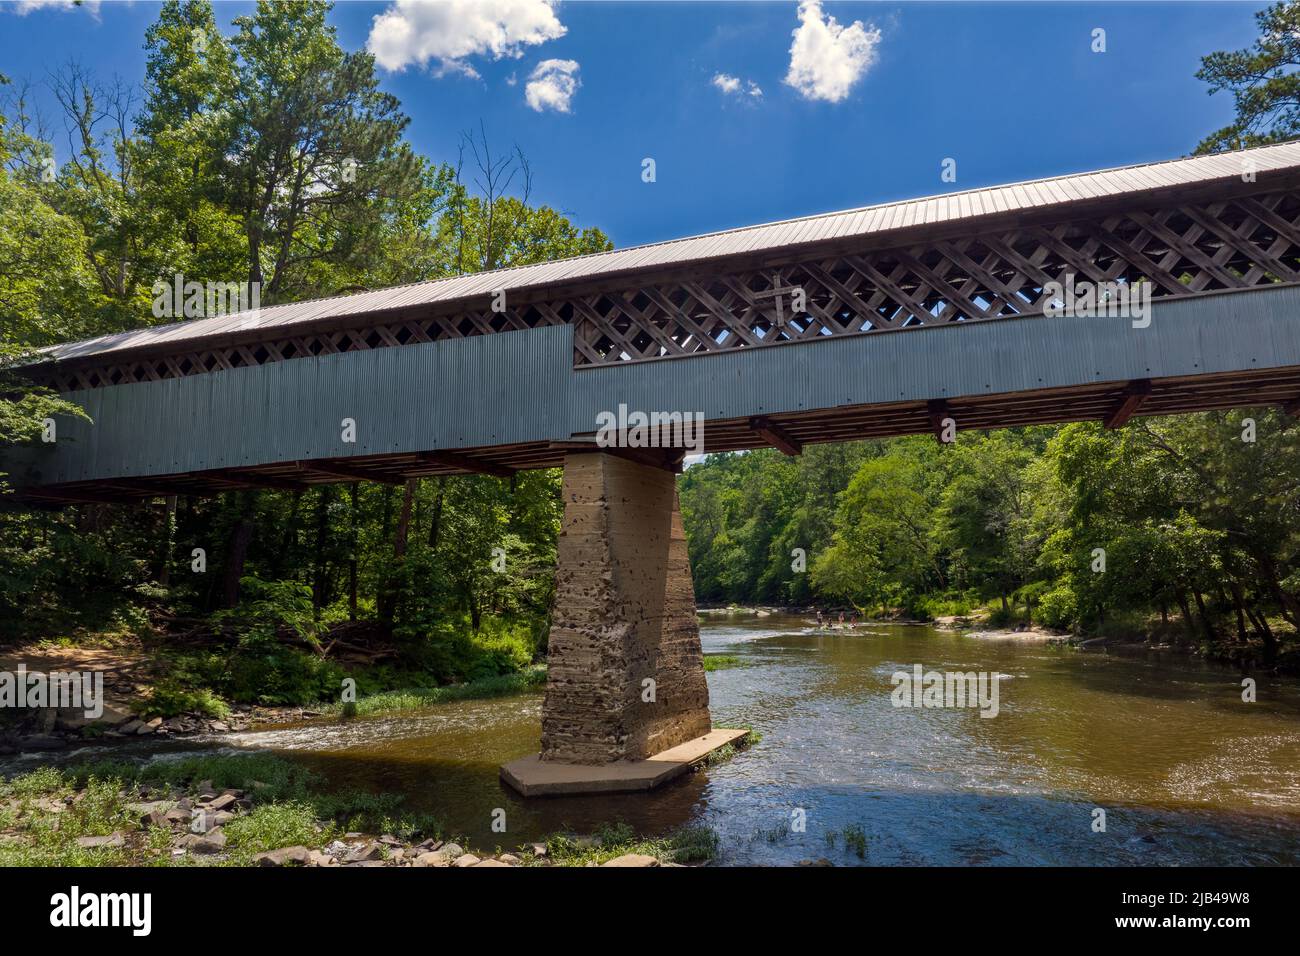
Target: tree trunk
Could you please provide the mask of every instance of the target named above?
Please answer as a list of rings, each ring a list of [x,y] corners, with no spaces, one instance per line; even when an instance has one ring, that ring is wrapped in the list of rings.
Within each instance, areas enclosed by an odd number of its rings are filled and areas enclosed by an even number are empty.
[[[178,499],[176,495],[166,496],[166,502],[163,515],[163,525],[159,559],[159,568],[156,578],[158,584],[165,588],[170,586],[170,576],[176,525],[176,519]]]
[[[1176,598],[1180,609],[1184,624],[1185,635],[1190,641],[1194,636],[1195,630],[1193,620],[1185,591],[1180,590],[1176,592]]]
[[[1293,596],[1288,594],[1281,586],[1277,573],[1276,564],[1270,555],[1255,555],[1257,563],[1264,574],[1264,579],[1270,593],[1278,603],[1280,611],[1284,618],[1300,631],[1300,607]]]
[[[1194,588],[1192,592],[1194,596],[1201,621],[1202,631],[1207,641],[1212,642],[1217,639],[1217,635],[1214,630],[1208,615],[1202,594],[1199,590]]]
[[[446,476],[437,476],[437,489],[432,509],[431,521],[428,539],[430,550],[436,550],[439,542],[440,527],[446,483]]]
[[[358,589],[358,557],[359,545],[358,484],[354,481],[349,488],[351,532],[349,565],[348,574],[348,586],[349,620],[354,623],[357,619]]]
[[[236,498],[238,513],[238,519],[233,529],[228,549],[223,581],[222,602],[224,607],[231,608],[237,604],[239,597],[240,579],[242,578],[249,547],[253,536],[257,492],[239,492]]]
[[[406,554],[413,501],[418,479],[409,479],[405,482],[401,505],[393,537],[393,564],[386,576],[378,609],[380,620],[387,626],[391,626],[395,615],[398,585],[396,579]]]
[[[1247,608],[1247,613],[1259,634],[1264,645],[1264,657],[1266,662],[1271,664],[1276,656],[1277,644],[1275,637],[1268,624],[1265,613],[1262,609],[1256,614]]]
[[[472,628],[475,632],[479,631],[481,623],[481,611],[475,596],[472,591],[468,591],[468,602],[471,619]]]
[[[289,513],[287,517],[278,553],[274,556],[273,577],[278,579],[284,577],[284,570],[297,550],[300,507],[303,491],[297,490],[292,492]]]
[[[418,485],[419,479],[408,479],[404,487],[402,504],[394,537],[394,557],[400,560],[405,556],[407,550],[409,530],[414,499]]]
[[[1248,644],[1248,638],[1244,608],[1244,601],[1240,585],[1234,580],[1229,585],[1237,621],[1238,637],[1239,643],[1243,645]]]
[[[330,532],[328,517],[334,490],[333,486],[325,485],[319,490],[316,509],[316,528],[315,551],[312,584],[313,610],[318,618],[322,609],[330,602],[328,570],[329,538]]]

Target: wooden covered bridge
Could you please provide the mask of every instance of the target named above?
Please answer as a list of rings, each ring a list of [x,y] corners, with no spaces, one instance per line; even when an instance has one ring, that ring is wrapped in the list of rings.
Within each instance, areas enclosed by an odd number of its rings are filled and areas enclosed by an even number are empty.
[[[565,466],[566,512],[543,739],[546,760],[589,764],[649,756],[700,736],[710,726],[693,601],[672,480],[683,450],[597,449],[593,439],[601,413],[618,409],[704,414],[704,451],[774,447],[796,455],[805,444],[932,431],[948,419],[960,430],[1084,420],[1120,425],[1130,417],[1269,403],[1300,412],[1300,142],[895,202],[558,261],[156,327],[50,348],[27,371],[85,408],[91,422],[60,421],[57,442],[7,450],[0,464],[28,501],[53,504],[368,480],[395,483],[422,476]],[[1127,314],[1060,314],[1060,288],[1088,284],[1127,293],[1149,283],[1151,311],[1140,323]],[[657,680],[657,702],[641,702],[644,677]]]

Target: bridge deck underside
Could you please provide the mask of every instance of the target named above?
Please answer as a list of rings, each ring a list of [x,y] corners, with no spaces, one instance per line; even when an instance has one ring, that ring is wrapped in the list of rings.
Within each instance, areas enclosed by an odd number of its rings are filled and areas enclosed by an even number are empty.
[[[507,476],[513,472],[561,466],[573,442],[535,441],[493,447],[458,449],[458,464],[432,463],[420,452],[304,462],[292,461],[249,468],[58,484],[23,490],[22,497],[34,503],[129,501],[169,494],[209,495],[240,489],[302,490],[318,485],[367,480],[396,484],[412,478],[479,473]],[[946,402],[945,415],[952,417],[960,431],[1083,421],[1103,421],[1125,402],[1129,382],[1111,382],[1064,388],[955,398]],[[1135,418],[1220,409],[1275,405],[1292,406],[1300,392],[1300,366],[1153,380]],[[779,413],[764,418],[800,445],[932,433],[932,407],[925,400]],[[770,446],[749,417],[707,421],[704,433],[704,452],[750,450]]]

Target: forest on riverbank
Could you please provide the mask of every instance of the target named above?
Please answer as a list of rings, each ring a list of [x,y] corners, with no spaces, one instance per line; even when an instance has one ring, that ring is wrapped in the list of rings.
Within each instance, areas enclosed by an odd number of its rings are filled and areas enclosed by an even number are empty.
[[[560,258],[610,248],[607,237],[531,200],[532,175],[524,154],[495,144],[484,128],[458,136],[458,163],[435,163],[409,146],[401,103],[380,89],[371,55],[342,50],[328,21],[328,2],[262,3],[226,31],[203,0],[168,0],[142,40],[147,67],[141,88],[92,76],[75,64],[53,67],[45,87],[58,115],[42,115],[31,85],[0,78],[0,442],[36,441],[44,418],[77,409],[20,379],[11,366],[41,346],[151,325],[155,281],[258,282],[266,305]],[[1300,425],[1273,409],[1250,409],[1133,423],[1113,433],[1091,424],[959,435],[947,448],[926,437],[812,447],[793,460],[770,451],[712,456],[688,469],[680,484],[698,596],[707,601],[853,604],[873,614],[952,615],[990,602],[996,615],[1087,633],[1148,633],[1258,660],[1294,657],[1300,609],[1300,537],[1296,518]],[[220,711],[227,701],[296,705],[337,698],[342,674],[357,674],[362,693],[517,675],[545,655],[560,514],[559,473],[545,470],[505,480],[483,476],[413,480],[394,487],[361,482],[307,490],[243,490],[208,499],[160,496],[143,505],[88,504],[48,511],[0,505],[0,643],[141,640],[164,665],[155,685],[155,712]],[[1300,55],[1300,5],[1282,5],[1261,18],[1262,51],[1207,56],[1201,78],[1238,96],[1239,121],[1201,144],[1208,150],[1296,137],[1300,123],[1276,111],[1296,86],[1293,75],[1248,98],[1255,77]],[[67,132],[73,145],[56,164],[53,141]]]
[[[927,619],[991,606],[995,623],[1031,623],[1088,635],[1147,636],[1211,648],[1214,654],[1273,660],[1284,650],[1294,655],[1300,600],[1300,422],[1274,409],[1265,408],[1137,420],[1116,431],[1091,423],[962,434],[949,446],[930,436],[813,447],[794,459],[773,451],[710,456],[683,476],[681,494],[697,596],[703,602],[852,605],[869,614]]]
[[[341,48],[324,1],[264,4],[224,25],[205,0],[168,0],[142,39],[145,79],[139,88],[92,75],[77,64],[55,65],[40,84],[0,77],[0,367],[0,442],[37,440],[43,418],[77,410],[17,377],[11,366],[36,347],[169,322],[152,310],[157,282],[256,282],[264,306],[607,250],[611,243],[598,229],[579,228],[553,208],[532,202],[533,175],[524,153],[482,128],[451,135],[449,164],[417,154],[405,137],[408,120],[396,98],[380,90],[373,55]],[[232,700],[281,705],[337,698],[342,664],[360,666],[361,691],[478,680],[523,670],[544,650],[560,504],[556,472],[534,472],[506,481],[488,477],[445,477],[396,486],[356,483],[303,491],[246,490],[210,498],[162,497],[138,506],[96,504],[48,510],[0,509],[0,641],[146,639],[172,664],[154,697],[163,712]]]

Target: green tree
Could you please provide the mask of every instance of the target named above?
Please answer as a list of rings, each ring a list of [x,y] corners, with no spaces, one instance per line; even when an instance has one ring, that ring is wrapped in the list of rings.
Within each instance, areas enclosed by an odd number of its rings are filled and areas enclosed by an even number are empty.
[[[409,121],[396,98],[379,90],[371,54],[343,51],[334,30],[325,20],[331,4],[318,0],[277,3],[260,0],[254,15],[235,19],[238,32],[231,42],[237,61],[233,91],[228,107],[229,139],[221,159],[224,197],[229,209],[239,217],[247,237],[247,281],[260,284],[264,301],[283,301],[350,286],[372,256],[383,231],[385,215],[420,189],[420,162],[401,136]]]
[[[1202,58],[1202,66],[1195,76],[1209,84],[1209,93],[1227,92],[1232,94],[1236,116],[1231,123],[1207,136],[1197,147],[1197,153],[1211,153],[1289,140],[1300,132],[1300,3],[1290,0],[1267,7],[1255,15],[1260,35],[1250,47],[1235,51],[1216,51]]]
[[[143,176],[143,200],[166,214],[180,243],[172,266],[189,280],[223,282],[238,281],[244,274],[246,244],[239,220],[224,205],[219,170],[229,139],[236,78],[234,50],[219,29],[210,3],[204,0],[167,0],[145,35],[146,65],[144,107],[138,122],[138,160]]]
[[[967,436],[953,447],[952,477],[942,492],[933,535],[957,565],[957,575],[980,591],[981,597],[998,597],[1004,612],[1010,612],[1009,600],[1028,580],[1040,544],[1031,534],[1030,486],[1026,483],[1026,469],[1037,450],[1033,436],[1011,431],[1001,431],[987,435]]]

